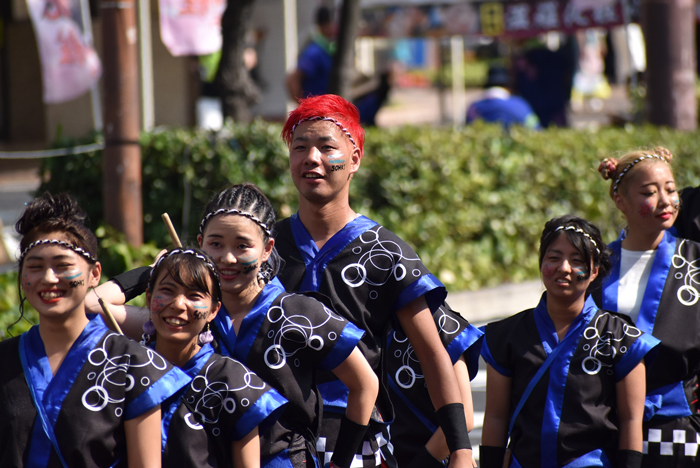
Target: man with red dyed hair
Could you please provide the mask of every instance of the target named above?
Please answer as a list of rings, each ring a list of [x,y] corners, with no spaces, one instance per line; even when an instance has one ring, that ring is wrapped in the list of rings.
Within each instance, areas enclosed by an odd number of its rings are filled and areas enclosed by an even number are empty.
[[[337,311],[366,332],[358,345],[383,383],[369,428],[345,421],[342,434],[338,433],[347,403],[347,388],[331,375],[318,385],[323,398],[324,410],[318,447],[322,463],[327,466],[332,458],[334,466],[349,467],[353,459],[364,467],[395,466],[385,424],[393,419],[393,409],[388,397],[381,362],[381,351],[385,346],[386,332],[391,325],[400,326],[412,345],[424,372],[426,382],[451,454],[449,467],[472,467],[472,460],[462,398],[451,361],[440,340],[431,314],[441,305],[447,295],[444,286],[428,271],[412,248],[394,234],[371,220],[354,212],[349,203],[350,181],[359,168],[363,156],[364,132],[359,123],[359,113],[353,105],[338,96],[324,95],[302,100],[298,108],[290,114],[281,135],[289,147],[291,176],[299,194],[299,212],[277,224],[277,249],[286,263],[278,276],[288,291],[317,291],[330,297]],[[348,454],[342,448],[363,437],[362,454]],[[318,339],[337,339],[329,336]]]

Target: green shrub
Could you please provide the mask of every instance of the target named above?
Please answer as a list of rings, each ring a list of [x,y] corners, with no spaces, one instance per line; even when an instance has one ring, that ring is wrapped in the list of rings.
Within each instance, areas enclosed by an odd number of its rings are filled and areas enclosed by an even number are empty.
[[[453,290],[471,289],[536,278],[539,235],[547,219],[570,212],[597,223],[606,239],[613,240],[624,223],[608,195],[609,183],[602,180],[596,170],[600,159],[642,147],[663,145],[672,150],[678,187],[700,185],[700,135],[653,127],[606,128],[595,132],[555,129],[535,133],[516,128],[509,133],[496,126],[481,124],[459,129],[423,127],[368,129],[363,163],[352,184],[351,195],[353,208],[381,223],[412,244],[428,266]],[[217,135],[209,132],[179,129],[157,130],[143,136],[143,192],[146,240],[153,243],[141,257],[120,244],[112,234],[105,237],[119,260],[105,270],[109,276],[132,264],[143,264],[157,249],[170,243],[159,215],[167,211],[188,240],[195,240],[203,206],[211,195],[228,184],[249,181],[258,184],[278,209],[278,216],[285,217],[297,209],[297,195],[288,172],[287,151],[279,136],[281,125],[257,121],[249,126],[234,126]],[[46,161],[43,170],[45,181],[40,190],[69,191],[77,195],[96,227],[102,225],[101,152],[88,155]],[[113,261],[103,251],[103,259]]]

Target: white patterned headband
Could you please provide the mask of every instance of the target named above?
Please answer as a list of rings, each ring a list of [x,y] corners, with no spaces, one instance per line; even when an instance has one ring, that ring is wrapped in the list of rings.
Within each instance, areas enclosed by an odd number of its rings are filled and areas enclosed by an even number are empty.
[[[349,131],[344,127],[342,123],[334,119],[329,117],[313,116],[314,117],[305,118],[298,121],[292,126],[290,134],[293,135],[294,132],[298,125],[306,121],[316,120],[319,121],[328,121],[332,122],[339,127],[342,132],[347,136],[355,148],[357,148],[357,146]]]
[[[150,272],[150,279],[153,280],[153,274],[158,268],[163,260],[168,257],[175,255],[191,255],[204,262],[207,267],[213,272],[218,282],[219,278],[219,274],[216,268],[206,257],[195,251],[191,249],[181,249],[177,248],[168,252],[160,257]]]
[[[34,242],[28,245],[22,252],[19,257],[19,263],[21,264],[24,258],[29,251],[35,247],[40,245],[51,244],[59,245],[63,247],[67,248],[81,255],[87,259],[95,263],[98,260],[88,252],[81,248],[70,243],[61,240],[55,239],[43,239]]]
[[[613,194],[616,194],[619,186],[620,182],[625,174],[633,167],[638,163],[644,160],[648,159],[652,159],[654,158],[659,159],[668,164],[668,162],[665,157],[659,155],[651,154],[646,154],[636,159],[627,165],[617,178],[613,186]]]
[[[553,231],[555,232],[564,230],[565,231],[572,231],[581,234],[585,237],[592,243],[595,248],[597,253],[600,255],[600,251],[596,243],[588,233],[577,227],[572,225],[564,226],[563,225],[558,227]]]
[[[209,213],[205,215],[200,224],[200,234],[203,234],[204,228],[209,219],[215,216],[222,214],[234,214],[245,217],[250,219],[261,227],[268,237],[271,237],[272,234],[270,229],[267,224],[266,224],[256,216],[249,212],[236,209],[231,209],[221,208]]]

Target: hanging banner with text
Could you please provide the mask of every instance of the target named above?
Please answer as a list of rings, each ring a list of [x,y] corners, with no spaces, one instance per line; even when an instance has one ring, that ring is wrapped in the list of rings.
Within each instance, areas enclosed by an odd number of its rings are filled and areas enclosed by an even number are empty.
[[[447,3],[417,6],[413,5],[389,6],[365,5],[362,11],[364,26],[360,35],[398,38],[403,37],[428,37],[452,35],[506,37],[530,37],[550,31],[571,32],[579,29],[592,28],[609,28],[623,24],[623,10],[619,0],[563,0],[485,1],[481,0],[473,2]],[[634,20],[636,8],[632,5],[630,13]]]
[[[83,25],[80,0],[26,0],[37,40],[41,62],[44,94],[43,99],[45,103],[58,103],[74,99],[85,93],[95,85],[101,74],[101,63],[91,43],[91,31],[85,31]]]
[[[226,0],[159,0],[160,12],[160,22],[161,38],[166,47],[173,56],[194,55],[207,55],[220,50],[222,45],[221,24],[221,19],[226,6]]]

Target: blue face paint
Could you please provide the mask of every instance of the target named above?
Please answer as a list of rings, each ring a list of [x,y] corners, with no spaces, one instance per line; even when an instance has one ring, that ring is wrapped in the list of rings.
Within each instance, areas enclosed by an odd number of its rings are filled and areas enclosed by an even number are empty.
[[[80,272],[79,273],[72,275],[66,276],[64,277],[68,280],[71,280],[76,278],[82,275],[82,272]]]

